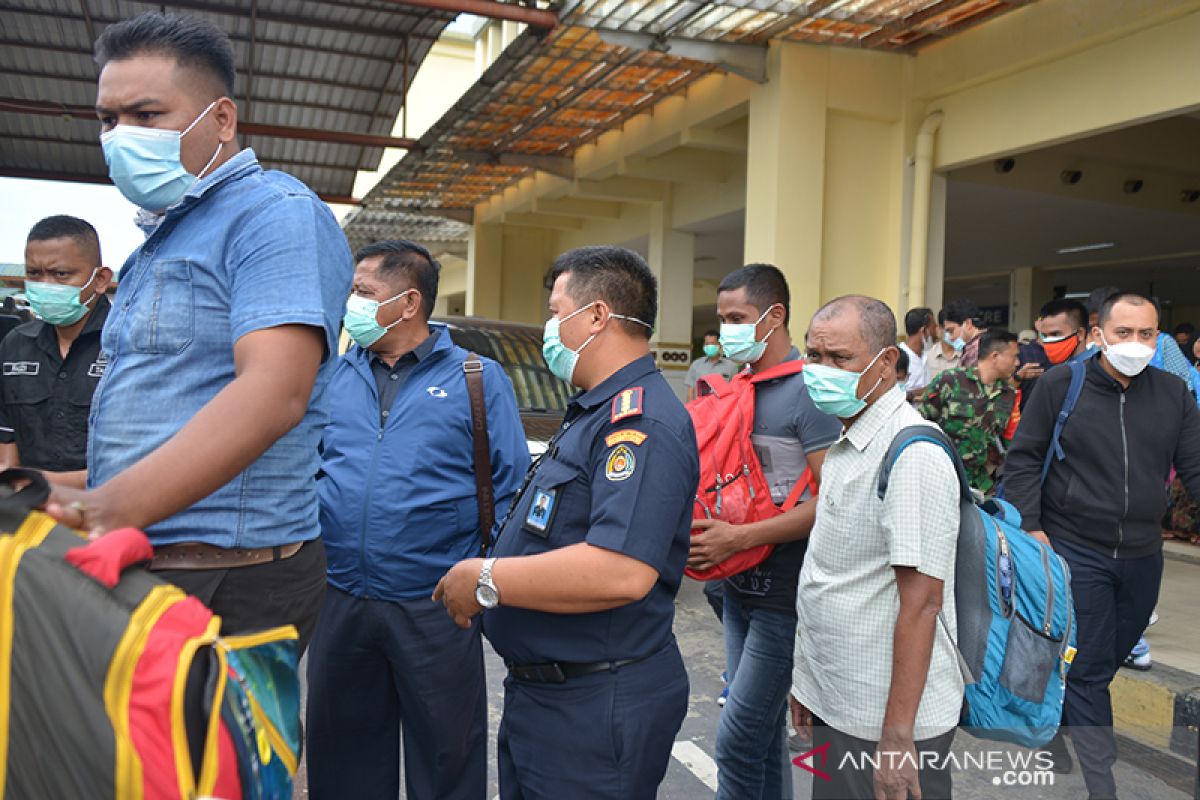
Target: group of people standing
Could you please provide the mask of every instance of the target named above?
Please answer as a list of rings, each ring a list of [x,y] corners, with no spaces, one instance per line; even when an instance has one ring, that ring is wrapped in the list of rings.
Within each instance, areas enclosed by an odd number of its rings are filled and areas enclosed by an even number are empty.
[[[788,797],[787,717],[838,754],[902,754],[871,770],[863,758],[814,784],[814,797],[949,796],[948,752],[964,691],[943,619],[953,631],[958,496],[953,461],[933,443],[915,443],[895,463],[885,499],[874,483],[895,432],[929,417],[948,430],[981,491],[1003,483],[1031,535],[1048,542],[1072,565],[1080,650],[1071,672],[1066,714],[1092,795],[1115,795],[1108,681],[1150,618],[1163,566],[1159,530],[1172,465],[1185,491],[1200,498],[1200,416],[1191,387],[1153,367],[1159,323],[1152,300],[1126,292],[1104,297],[1087,328],[1075,305],[1047,306],[1040,324],[1046,366],[1021,367],[1014,337],[982,328],[977,309],[962,303],[908,313],[899,347],[894,311],[873,297],[843,296],[821,307],[793,342],[789,286],[778,268],[754,263],[726,275],[716,294],[719,331],[706,338],[706,360],[757,373],[803,357],[804,370],[759,385],[752,445],[777,504],[808,471],[819,485],[786,514],[746,525],[692,519],[699,468],[693,424],[649,354],[659,295],[655,277],[640,255],[606,245],[569,251],[554,261],[542,351],[550,372],[578,389],[548,450],[531,464],[509,380],[497,363],[461,350],[431,318],[440,268],[430,252],[409,241],[378,242],[352,255],[330,211],[298,180],[266,170],[238,142],[232,46],[223,32],[197,19],[149,13],[107,27],[96,44],[101,145],[115,185],[137,206],[145,241],[126,261],[112,302],[95,232],[81,220],[56,216],[34,226],[26,250],[29,301],[39,316],[0,344],[0,446],[6,462],[44,469],[55,484],[47,512],[96,536],[125,526],[145,529],[156,550],[150,569],[205,601],[228,634],[291,623],[308,652],[308,770],[312,797],[396,797],[402,750],[409,798],[482,798],[486,791],[486,704],[481,635],[502,655],[508,675],[497,752],[502,798],[653,798],[688,706],[688,676],[671,628],[685,565],[703,570],[753,546],[773,544],[771,557],[721,586],[729,692],[716,735],[721,799]],[[1050,366],[1086,356],[1089,341],[1097,346],[1077,408],[1060,439],[1065,455],[1040,474],[1070,371]],[[1013,375],[1038,387],[1017,402],[1006,384]],[[908,384],[897,383],[902,351],[908,360]],[[343,328],[355,344],[339,357]]]

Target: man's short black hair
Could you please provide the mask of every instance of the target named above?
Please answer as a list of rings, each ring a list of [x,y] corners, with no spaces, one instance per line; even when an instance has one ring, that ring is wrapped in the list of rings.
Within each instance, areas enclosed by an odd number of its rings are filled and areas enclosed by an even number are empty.
[[[895,368],[897,373],[903,372],[908,373],[910,362],[907,352],[902,348],[898,348],[898,354]]]
[[[746,265],[728,274],[721,282],[718,288],[718,293],[744,288],[747,302],[759,310],[760,314],[772,306],[778,304],[782,305],[785,311],[785,327],[790,320],[790,292],[785,276],[775,265],[755,263]]]
[[[579,308],[602,299],[613,313],[639,320],[646,325],[626,319],[616,319],[627,334],[650,338],[657,314],[657,280],[645,260],[633,250],[615,246],[589,246],[570,250],[560,255],[552,265],[546,284],[551,287],[560,276],[569,275],[566,292]]]
[[[938,311],[937,316],[937,321],[939,326],[944,326],[946,319],[946,311],[944,307]]]
[[[1156,325],[1159,314],[1158,304],[1151,298],[1136,292],[1118,291],[1107,298],[1100,307],[1097,325],[1101,328],[1111,317],[1113,307],[1118,303],[1125,303],[1137,306],[1148,304],[1154,308],[1156,315]]]
[[[27,242],[46,241],[61,238],[72,238],[90,255],[94,255],[96,266],[102,265],[100,244],[97,232],[92,225],[83,219],[66,215],[54,215],[41,220],[32,227],[27,236]]]
[[[913,336],[925,328],[933,314],[932,310],[923,306],[909,310],[905,315],[904,324],[906,335]]]
[[[960,325],[969,320],[977,327],[982,327],[982,315],[977,305],[968,299],[956,299],[947,304],[943,310],[947,321]]]
[[[996,328],[983,333],[980,339],[978,357],[980,361],[993,353],[1002,351],[1010,344],[1019,344],[1018,335],[1008,330]]]
[[[813,316],[813,322],[824,321],[840,315],[850,308],[856,309],[860,317],[860,336],[874,353],[896,345],[897,331],[895,316],[890,308],[880,300],[862,295],[846,295],[830,301],[821,307]]]
[[[400,289],[398,278],[404,277],[410,287],[418,290],[422,298],[422,311],[426,320],[432,316],[438,292],[440,264],[423,246],[407,240],[386,240],[367,245],[359,249],[355,255],[355,264],[369,258],[382,257],[377,269],[379,277],[393,287]]]
[[[234,53],[229,37],[212,23],[194,16],[146,12],[110,25],[101,33],[95,44],[95,60],[101,69],[110,61],[126,60],[139,55],[153,54],[173,57],[181,68],[198,69],[207,73],[225,96],[232,98],[235,92],[235,66]]]
[[[1083,329],[1087,327],[1089,312],[1085,305],[1077,300],[1064,298],[1056,298],[1046,303],[1039,312],[1039,316],[1043,318],[1067,314],[1073,321],[1076,327]]]
[[[1195,326],[1187,322],[1176,325],[1173,331],[1174,336],[1184,335],[1190,337],[1196,332]]]
[[[714,329],[710,329],[704,332],[704,338],[715,337],[719,338],[719,331]]]

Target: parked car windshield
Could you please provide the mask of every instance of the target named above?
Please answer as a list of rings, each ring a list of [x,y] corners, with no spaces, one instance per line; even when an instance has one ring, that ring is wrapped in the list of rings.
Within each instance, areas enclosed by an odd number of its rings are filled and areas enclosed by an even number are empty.
[[[542,330],[534,326],[508,325],[492,327],[486,322],[459,318],[442,320],[449,326],[452,340],[461,347],[496,361],[503,367],[511,380],[519,409],[528,412],[564,413],[569,399],[575,390],[548,371],[541,353]]]

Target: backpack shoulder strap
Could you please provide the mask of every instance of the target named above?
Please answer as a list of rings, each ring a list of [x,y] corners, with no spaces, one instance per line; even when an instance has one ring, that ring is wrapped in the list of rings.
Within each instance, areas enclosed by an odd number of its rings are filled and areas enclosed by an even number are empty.
[[[940,427],[929,425],[912,425],[902,429],[896,434],[885,455],[878,479],[877,494],[881,501],[885,498],[892,469],[899,457],[908,446],[918,442],[928,442],[941,447],[951,459],[959,480],[961,497],[965,500],[970,500],[972,496],[968,479],[963,465],[952,442]]]
[[[474,352],[468,354],[462,365],[466,380],[471,409],[474,466],[481,538],[481,555],[486,556],[491,546],[491,534],[495,519],[495,507],[487,416],[483,379],[483,363]]]
[[[1040,483],[1044,484],[1052,463],[1056,459],[1060,461],[1066,457],[1061,445],[1060,440],[1062,432],[1080,397],[1086,376],[1086,370],[1088,359],[1067,362],[1071,372],[1070,382],[1064,400],[1056,418],[1040,476]]]
[[[707,392],[722,398],[734,392],[734,388],[731,381],[726,380],[723,376],[718,373],[712,373],[697,378],[697,386],[702,383],[711,391]],[[703,396],[697,389],[697,398]]]
[[[803,359],[793,359],[779,364],[761,372],[752,374],[750,378],[750,383],[759,383],[795,374],[802,371],[805,363]]]

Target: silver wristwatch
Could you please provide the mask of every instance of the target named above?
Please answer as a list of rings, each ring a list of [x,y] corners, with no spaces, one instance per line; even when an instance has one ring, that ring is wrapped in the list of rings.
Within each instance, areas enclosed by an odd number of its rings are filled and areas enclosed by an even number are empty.
[[[489,558],[484,560],[475,591],[476,602],[485,609],[493,609],[499,605],[499,591],[492,579],[492,571],[496,558]]]

